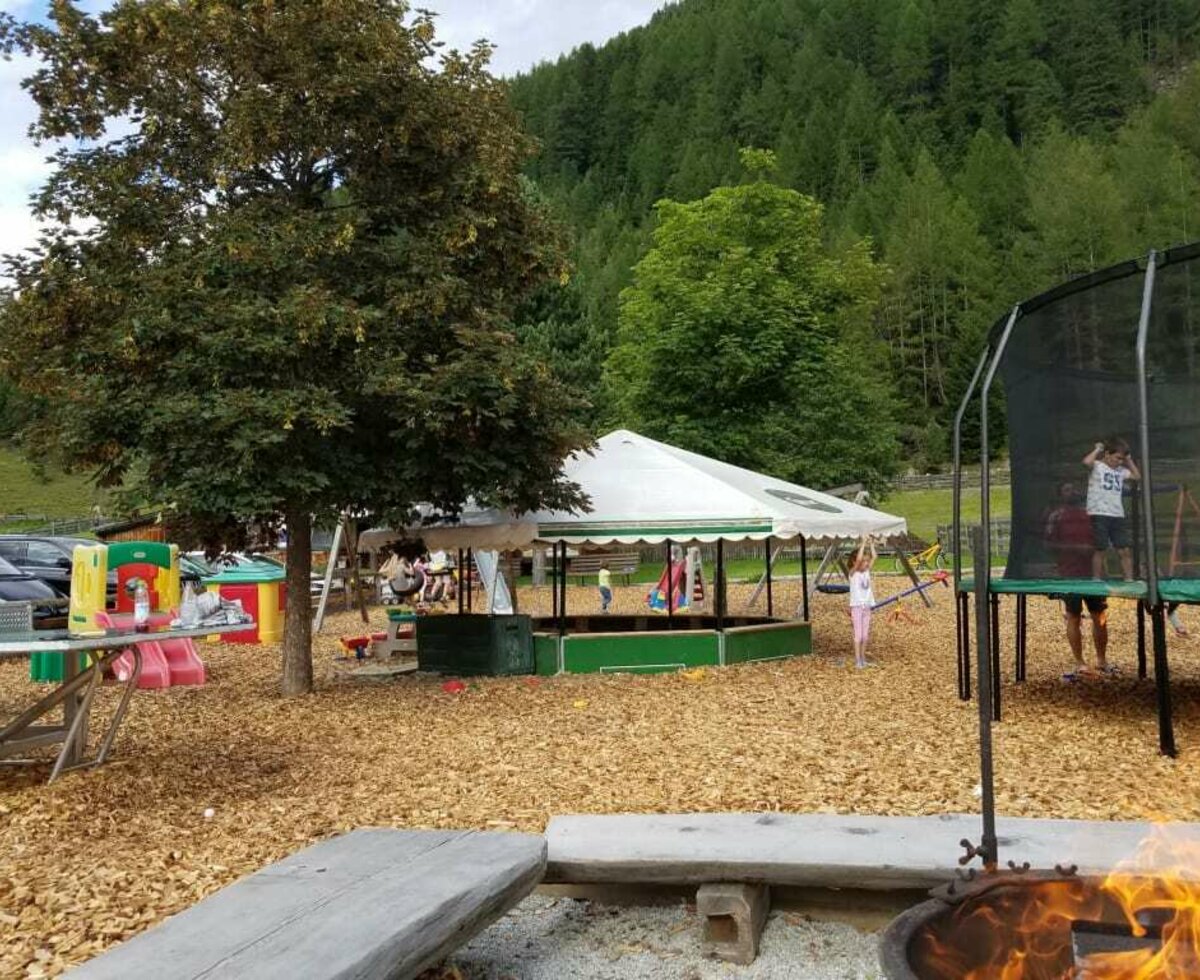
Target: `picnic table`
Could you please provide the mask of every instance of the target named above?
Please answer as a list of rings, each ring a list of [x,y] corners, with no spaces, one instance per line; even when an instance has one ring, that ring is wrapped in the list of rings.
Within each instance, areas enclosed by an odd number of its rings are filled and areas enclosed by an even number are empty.
[[[64,659],[63,680],[0,729],[0,763],[25,763],[37,760],[10,759],[31,749],[62,742],[62,746],[49,777],[51,783],[65,770],[99,765],[106,761],[141,673],[141,654],[138,644],[148,640],[199,638],[245,630],[249,627],[244,623],[190,628],[161,627],[139,632],[126,625],[100,631],[93,635],[77,635],[65,630],[43,630],[0,633],[0,659],[22,656],[37,652],[60,652]],[[132,650],[133,668],[95,758],[85,759],[88,731],[88,719],[93,699],[107,668],[127,650]],[[62,723],[45,723],[44,718],[62,704]],[[81,671],[78,653],[91,654],[91,664]]]

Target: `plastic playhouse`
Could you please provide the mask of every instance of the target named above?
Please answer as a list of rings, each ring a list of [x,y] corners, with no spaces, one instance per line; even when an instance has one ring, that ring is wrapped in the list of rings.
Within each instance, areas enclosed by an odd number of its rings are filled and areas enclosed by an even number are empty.
[[[74,549],[68,625],[71,632],[77,635],[99,634],[110,628],[129,625],[133,617],[133,599],[125,586],[135,578],[143,580],[149,589],[152,627],[166,625],[175,615],[181,600],[179,555],[177,546],[154,542],[121,542],[108,545],[78,546]],[[137,644],[142,654],[142,668],[138,683],[139,688],[163,688],[175,685],[202,685],[205,681],[205,668],[191,639],[164,639],[149,635]],[[127,653],[114,662],[113,670],[119,680],[126,680],[133,668],[133,657]],[[118,589],[115,609],[108,609],[105,602],[109,571],[116,572]],[[47,665],[38,668],[45,675]],[[34,680],[54,678],[34,676]],[[61,678],[61,656],[58,665]]]
[[[265,562],[231,567],[203,581],[208,591],[218,593],[222,599],[240,602],[242,609],[254,619],[255,625],[245,630],[224,635],[221,639],[225,642],[254,644],[279,642],[283,639],[286,592],[285,571]]]

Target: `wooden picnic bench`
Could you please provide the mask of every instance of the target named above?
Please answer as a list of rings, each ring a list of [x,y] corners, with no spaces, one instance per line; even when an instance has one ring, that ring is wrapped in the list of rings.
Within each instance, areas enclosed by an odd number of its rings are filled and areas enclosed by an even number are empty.
[[[258,980],[406,980],[433,966],[529,894],[543,879],[547,845],[541,836],[498,832],[361,829],[317,844],[239,881],[159,925],[70,972],[73,980],[227,980],[252,977]]]
[[[601,564],[607,563],[610,572],[615,576],[623,576],[625,585],[629,585],[631,576],[635,574],[640,566],[640,555],[636,552],[628,553],[593,553],[578,555],[567,559],[567,576],[577,576],[580,580],[580,585],[584,584],[584,578],[598,574]]]

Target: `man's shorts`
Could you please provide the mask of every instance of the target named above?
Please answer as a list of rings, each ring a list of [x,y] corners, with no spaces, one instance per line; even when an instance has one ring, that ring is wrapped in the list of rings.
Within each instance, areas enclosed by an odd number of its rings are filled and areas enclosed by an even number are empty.
[[[1125,549],[1130,547],[1128,523],[1127,518],[1101,515],[1092,515],[1093,542],[1096,550],[1102,552],[1107,551],[1110,546],[1116,549]]]
[[[1100,596],[1088,596],[1068,595],[1062,597],[1068,614],[1074,617],[1082,616],[1082,611],[1085,604],[1089,612],[1094,618],[1101,617],[1107,610],[1107,599]]]

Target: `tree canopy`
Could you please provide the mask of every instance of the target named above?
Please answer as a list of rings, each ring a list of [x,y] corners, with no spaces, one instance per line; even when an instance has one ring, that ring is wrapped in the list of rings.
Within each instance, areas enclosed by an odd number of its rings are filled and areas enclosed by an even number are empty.
[[[719,187],[701,200],[689,203],[661,200],[651,248],[633,269],[633,285],[621,294],[618,338],[608,363],[607,383],[613,415],[644,433],[729,462],[820,487],[860,479],[877,485],[893,472],[898,456],[887,381],[854,328],[871,315],[883,279],[862,242],[830,255],[822,240],[822,208],[812,198],[772,183],[773,153],[746,149],[741,156],[755,177],[741,186]]]
[[[810,195],[825,206],[824,236],[830,244],[868,237],[875,257],[893,269],[871,323],[895,389],[907,461],[917,467],[945,461],[944,435],[975,361],[982,332],[1007,308],[1064,277],[1196,236],[1200,215],[1195,103],[1200,6],[1189,0],[682,0],[599,48],[587,46],[512,81],[513,99],[544,148],[528,171],[574,230],[577,274],[566,294],[543,306],[527,331],[558,361],[573,364],[575,376],[601,411],[601,366],[616,339],[620,290],[632,282],[631,266],[652,244],[658,198],[693,201],[742,178],[736,147],[755,144],[777,150],[780,184]]]
[[[419,500],[453,513],[468,499],[519,508],[571,503],[577,494],[559,473],[563,456],[587,442],[573,418],[573,399],[515,340],[514,311],[540,287],[566,275],[559,236],[520,172],[531,149],[498,82],[487,73],[488,47],[438,56],[431,19],[398,0],[120,0],[96,19],[56,0],[49,24],[5,25],[7,43],[37,56],[43,65],[24,83],[40,109],[33,136],[60,143],[52,175],[35,199],[35,213],[52,223],[35,249],[8,262],[15,290],[0,319],[0,369],[36,399],[25,441],[78,467],[96,467],[103,481],[133,481],[148,499],[171,501],[204,537],[230,536],[251,522],[288,529],[289,615],[284,647],[284,689],[294,693],[311,687],[308,587],[311,520],[331,521],[346,508],[403,518]]]

